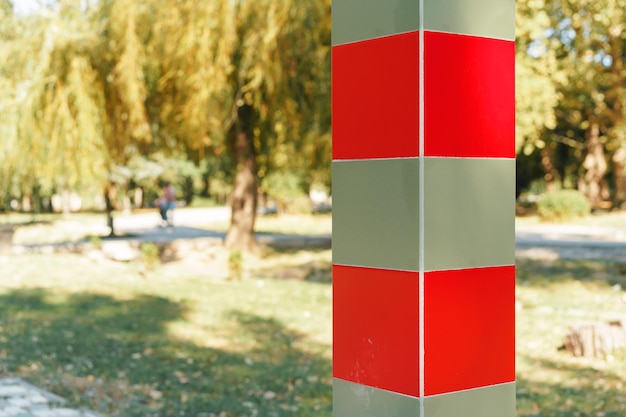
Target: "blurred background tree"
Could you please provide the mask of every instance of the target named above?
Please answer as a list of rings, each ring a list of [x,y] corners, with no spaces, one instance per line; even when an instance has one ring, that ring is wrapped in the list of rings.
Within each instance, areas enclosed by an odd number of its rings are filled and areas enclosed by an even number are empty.
[[[35,193],[47,195],[80,192],[96,183],[101,188],[111,224],[113,210],[128,205],[131,199],[143,206],[149,201],[134,190],[150,191],[157,179],[174,180],[186,203],[190,203],[197,188],[211,193],[209,174],[219,179],[213,188],[231,189],[232,223],[226,241],[227,246],[249,249],[255,246],[253,231],[260,180],[271,171],[294,170],[305,180],[300,183],[303,194],[313,185],[330,186],[330,0],[265,0],[252,2],[225,0],[199,2],[192,0],[62,0],[45,2],[30,12],[16,13],[11,2],[0,0],[0,85],[2,89],[0,127],[3,138],[0,153],[2,204],[6,208],[10,200],[26,200]],[[154,169],[154,163],[162,165],[162,170]],[[204,186],[196,186],[204,177]]]
[[[626,0],[600,0],[592,2],[584,0],[526,0],[517,3],[517,53],[518,75],[517,98],[518,124],[518,192],[572,188],[580,190],[594,208],[621,207],[626,199],[626,140],[624,124],[625,75],[624,71],[625,15]]]
[[[232,205],[232,223],[226,239],[227,246],[248,249],[255,247],[253,232],[259,194],[287,205],[316,188],[331,192],[330,147],[330,62],[331,0],[215,0],[207,3],[193,0],[51,0],[27,11],[8,0],[0,0],[0,206],[36,210],[45,208],[52,195],[99,193],[111,219],[113,210],[151,205],[160,180],[173,181],[186,204],[198,193]],[[626,200],[626,136],[624,110],[624,32],[626,0],[523,0],[517,2],[517,195],[523,197],[548,190],[579,189],[594,207],[621,207]]]

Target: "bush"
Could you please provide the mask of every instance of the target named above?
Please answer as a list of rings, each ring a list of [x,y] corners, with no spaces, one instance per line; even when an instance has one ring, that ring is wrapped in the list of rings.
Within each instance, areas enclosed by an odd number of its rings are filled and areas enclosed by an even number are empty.
[[[537,210],[540,219],[546,221],[565,221],[577,217],[582,217],[590,213],[591,208],[589,202],[583,194],[576,190],[561,190],[559,191],[549,192],[541,195],[537,202]]]
[[[140,245],[141,255],[141,259],[145,268],[150,271],[155,270],[159,266],[161,262],[159,249],[155,243],[149,242],[145,242]]]

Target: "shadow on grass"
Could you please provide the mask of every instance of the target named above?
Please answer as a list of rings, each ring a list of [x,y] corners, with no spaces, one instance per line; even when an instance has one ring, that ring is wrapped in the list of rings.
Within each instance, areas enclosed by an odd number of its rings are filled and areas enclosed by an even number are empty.
[[[237,322],[241,339],[256,341],[246,349],[235,346],[227,350],[203,347],[168,336],[168,327],[171,323],[184,320],[188,312],[185,306],[164,298],[145,295],[126,300],[90,293],[62,295],[43,289],[13,291],[0,296],[0,375],[4,377],[21,377],[38,386],[68,399],[73,406],[84,406],[109,416],[141,417],[160,416],[228,417],[250,415],[287,417],[296,415],[307,417],[331,415],[330,360],[301,350],[296,346],[303,336],[286,328],[276,320],[238,311],[231,311],[229,319]]]
[[[600,284],[605,284],[609,286],[619,285],[626,290],[626,263],[621,262],[617,262],[586,260],[570,260],[562,259],[546,261],[542,260],[517,259],[516,264],[518,284],[539,287],[549,287],[555,284],[572,281],[589,282],[594,282]]]
[[[537,369],[538,375],[517,374],[517,417],[589,417],[593,416],[614,417],[621,417],[626,415],[626,396],[624,392],[625,381],[617,374],[610,371],[597,369],[581,364],[561,362],[545,359],[525,358],[533,363],[533,368]],[[558,381],[544,376],[555,372],[562,374],[562,379]]]

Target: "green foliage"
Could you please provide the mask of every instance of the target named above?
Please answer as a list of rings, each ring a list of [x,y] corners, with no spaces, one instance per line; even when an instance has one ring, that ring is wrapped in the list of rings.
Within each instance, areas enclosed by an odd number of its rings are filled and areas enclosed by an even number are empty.
[[[56,190],[75,191],[96,184],[114,183],[125,193],[125,187],[140,186],[150,193],[155,177],[173,182],[188,204],[201,183],[194,163],[201,167],[206,159],[220,169],[206,171],[204,190],[207,195],[217,194],[223,202],[238,168],[227,142],[232,127],[243,123],[238,118],[238,108],[249,107],[253,116],[245,122],[253,140],[260,177],[276,169],[288,169],[298,173],[308,184],[318,180],[330,186],[330,0],[243,1],[221,0],[200,3],[194,0],[112,0],[98,1],[58,0],[29,15],[13,15],[8,0],[0,1],[0,133],[0,200],[9,201],[37,189],[44,197]]]
[[[310,198],[306,195],[302,195],[290,201],[288,205],[285,208],[285,212],[289,214],[297,214],[308,215],[312,213],[313,209]]]
[[[516,105],[517,109],[516,142],[518,153],[528,156],[539,151],[542,171],[549,185],[564,188],[576,187],[583,192],[594,205],[608,199],[617,204],[626,191],[626,185],[617,179],[623,174],[624,167],[615,160],[616,152],[626,144],[626,124],[624,108],[626,93],[626,70],[623,64],[626,57],[626,33],[623,29],[626,0],[600,0],[592,2],[581,0],[537,0],[518,2],[516,6]],[[521,175],[528,173],[534,176],[535,169],[528,167],[521,170]],[[534,164],[533,159],[527,158],[522,162]],[[529,179],[523,179],[521,183],[530,184]]]
[[[541,136],[546,129],[553,129],[556,125],[555,108],[558,102],[558,92],[555,84],[560,75],[557,71],[556,51],[552,48],[545,34],[550,25],[550,17],[546,9],[548,3],[544,0],[520,2],[516,4],[516,151],[529,155],[535,148],[544,148],[545,142]]]
[[[263,178],[262,185],[263,189],[269,196],[278,200],[282,203],[285,204],[306,194],[304,190],[305,185],[302,175],[290,170],[278,170],[272,172]]]
[[[540,219],[547,221],[564,221],[579,217],[587,216],[590,212],[590,205],[588,200],[583,194],[576,190],[560,190],[542,194],[537,202],[537,209]]]

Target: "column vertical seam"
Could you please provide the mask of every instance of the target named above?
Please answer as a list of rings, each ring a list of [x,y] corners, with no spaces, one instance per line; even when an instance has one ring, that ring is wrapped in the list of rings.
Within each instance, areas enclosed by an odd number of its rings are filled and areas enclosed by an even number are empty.
[[[424,288],[425,279],[424,274],[425,265],[424,258],[425,248],[424,229],[425,225],[424,200],[424,171],[424,102],[424,4],[424,0],[419,0],[419,28],[418,51],[418,96],[419,100],[418,121],[419,125],[418,129],[419,153],[420,158],[419,169],[419,258],[418,262],[419,276],[418,290],[419,294],[419,389],[420,417],[425,417],[425,383],[424,379],[425,371],[425,354],[424,350],[425,344],[424,340],[425,332],[424,325],[425,321],[424,314],[425,309],[424,304],[425,299]]]

